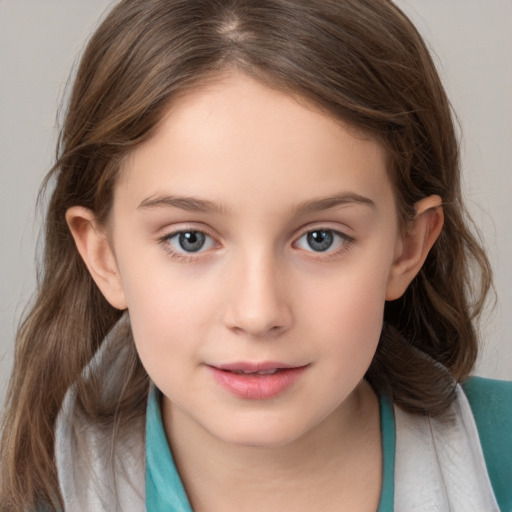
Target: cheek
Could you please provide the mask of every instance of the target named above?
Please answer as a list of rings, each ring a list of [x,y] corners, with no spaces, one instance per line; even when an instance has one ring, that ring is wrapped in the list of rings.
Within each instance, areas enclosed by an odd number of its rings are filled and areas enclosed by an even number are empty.
[[[185,271],[170,265],[165,256],[153,259],[151,265],[139,265],[145,258],[137,258],[137,253],[132,253],[134,257],[126,259],[119,264],[135,342],[140,357],[150,376],[161,366],[178,362],[182,356],[193,354],[200,340],[206,338],[208,326],[216,311],[215,295],[212,283],[199,286],[198,279],[190,276]]]
[[[371,303],[362,296],[360,298],[352,296],[352,300],[338,299],[337,307],[331,307],[330,311],[320,316],[320,325],[330,327],[324,327],[322,332],[316,334],[324,340],[318,352],[323,354],[322,360],[327,364],[322,365],[325,383],[332,392],[331,400],[343,401],[350,391],[354,389],[366,373],[376,352],[382,329],[383,301],[375,301]]]
[[[304,293],[302,316],[310,319],[309,325],[316,329],[318,339],[329,340],[326,347],[334,358],[369,364],[377,346],[382,328],[386,289],[391,259],[379,262],[377,258],[368,258],[365,262],[362,258],[331,275],[327,279],[309,283],[303,287]]]
[[[340,352],[351,359],[363,354],[373,353],[379,340],[382,325],[384,306],[384,293],[375,293],[374,289],[366,293],[360,289],[353,290],[345,289],[345,293],[331,294],[327,300],[317,300],[313,313],[316,319],[315,323],[327,338],[331,340],[331,344],[329,348],[332,352]]]

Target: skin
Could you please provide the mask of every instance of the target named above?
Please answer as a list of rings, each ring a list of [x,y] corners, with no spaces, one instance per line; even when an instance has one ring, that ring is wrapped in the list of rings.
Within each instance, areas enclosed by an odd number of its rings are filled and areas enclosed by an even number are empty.
[[[114,307],[129,310],[137,350],[148,373],[162,393],[163,422],[176,462],[195,511],[242,510],[376,510],[380,496],[381,453],[378,399],[363,378],[375,352],[382,325],[384,302],[401,296],[418,271],[442,227],[441,199],[433,195],[416,204],[417,215],[404,236],[399,232],[394,193],[387,173],[385,152],[378,142],[284,93],[239,74],[230,74],[181,98],[170,108],[155,135],[131,153],[124,163],[107,227],[98,225],[92,212],[80,207],[71,208],[66,216],[79,250],[97,284]],[[273,361],[307,368],[290,388],[270,399],[256,400],[235,396],[217,383],[208,367],[242,361],[254,363]],[[196,252],[187,252],[179,242],[179,233],[206,233],[205,244]],[[332,245],[322,252],[306,234],[324,230],[332,239]]]

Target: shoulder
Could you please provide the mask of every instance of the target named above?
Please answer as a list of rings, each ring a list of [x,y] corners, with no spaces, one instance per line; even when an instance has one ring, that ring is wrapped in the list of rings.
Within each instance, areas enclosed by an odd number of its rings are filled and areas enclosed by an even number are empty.
[[[470,404],[478,431],[487,468],[498,502],[502,511],[512,511],[512,382],[496,380],[478,377],[470,377],[462,386]]]
[[[503,381],[490,379],[479,377],[470,377],[462,386],[472,409],[480,435],[493,434],[493,438],[497,436],[505,442],[512,442],[512,381]]]

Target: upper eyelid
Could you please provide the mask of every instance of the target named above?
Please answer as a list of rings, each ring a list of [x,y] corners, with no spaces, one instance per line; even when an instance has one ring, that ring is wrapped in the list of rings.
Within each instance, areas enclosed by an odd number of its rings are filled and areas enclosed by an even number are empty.
[[[181,233],[192,232],[198,232],[208,236],[216,241],[219,237],[213,235],[210,229],[202,227],[198,227],[190,225],[186,225],[188,224],[184,222],[184,226],[179,228],[175,228],[165,227],[160,230],[157,236],[158,239],[168,239]]]
[[[343,237],[350,238],[354,238],[353,234],[350,234],[353,230],[347,226],[341,227],[339,226],[340,222],[330,222],[321,222],[309,223],[296,230],[294,236],[293,234],[293,239],[296,240],[308,233],[316,231],[330,231],[338,234]],[[331,224],[337,224],[336,228]]]

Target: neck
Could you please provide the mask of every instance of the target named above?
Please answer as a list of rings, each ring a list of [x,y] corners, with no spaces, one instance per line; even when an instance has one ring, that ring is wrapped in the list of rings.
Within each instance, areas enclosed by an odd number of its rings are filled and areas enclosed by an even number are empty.
[[[250,511],[315,510],[377,510],[382,474],[379,406],[377,398],[369,385],[363,381],[339,407],[312,430],[283,446],[271,447],[255,447],[235,445],[216,438],[167,402],[163,403],[164,421],[167,435],[173,450],[173,456],[195,512],[214,512],[227,509]]]

